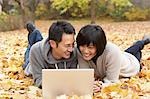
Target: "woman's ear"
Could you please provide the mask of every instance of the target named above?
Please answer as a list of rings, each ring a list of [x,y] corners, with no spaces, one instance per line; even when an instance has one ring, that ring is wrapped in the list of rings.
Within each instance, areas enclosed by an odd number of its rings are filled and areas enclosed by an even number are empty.
[[[57,46],[56,42],[53,40],[49,40],[49,43],[52,48],[56,48]]]

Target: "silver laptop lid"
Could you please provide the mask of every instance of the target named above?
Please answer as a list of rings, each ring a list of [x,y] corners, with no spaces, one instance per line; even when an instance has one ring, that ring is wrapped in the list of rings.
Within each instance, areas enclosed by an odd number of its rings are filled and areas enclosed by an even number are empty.
[[[93,90],[94,74],[94,70],[92,69],[43,69],[42,72],[42,89],[43,99],[56,99],[57,96],[64,95],[64,94],[69,96],[76,95],[82,96],[85,95],[91,95],[93,94]]]

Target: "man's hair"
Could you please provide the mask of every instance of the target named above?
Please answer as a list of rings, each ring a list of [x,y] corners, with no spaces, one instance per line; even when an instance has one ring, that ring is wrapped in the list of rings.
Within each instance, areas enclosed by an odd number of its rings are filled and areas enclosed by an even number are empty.
[[[79,46],[87,45],[88,46],[92,43],[96,48],[97,53],[96,57],[100,56],[103,52],[105,48],[107,42],[106,39],[105,33],[101,27],[97,25],[87,25],[83,27],[82,27],[79,32],[76,39],[77,45],[77,47],[80,51]]]
[[[69,23],[65,21],[56,21],[58,22],[54,22],[49,29],[49,35],[48,39],[51,40],[53,40],[58,43],[61,42],[63,33],[68,34],[75,34],[75,30],[73,26]]]

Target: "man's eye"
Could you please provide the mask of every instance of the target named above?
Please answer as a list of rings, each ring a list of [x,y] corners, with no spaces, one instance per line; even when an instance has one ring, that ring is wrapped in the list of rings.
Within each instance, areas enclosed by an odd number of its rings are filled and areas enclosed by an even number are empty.
[[[90,46],[87,48],[91,49],[95,47],[94,46]]]
[[[67,45],[64,47],[74,47],[74,43],[73,45]]]
[[[77,43],[75,41],[73,45],[76,45]]]

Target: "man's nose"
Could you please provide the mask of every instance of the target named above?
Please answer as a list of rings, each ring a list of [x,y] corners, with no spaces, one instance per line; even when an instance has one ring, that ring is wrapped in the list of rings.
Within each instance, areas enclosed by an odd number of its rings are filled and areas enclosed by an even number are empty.
[[[70,52],[72,52],[74,49],[74,47],[69,47],[68,50]]]

